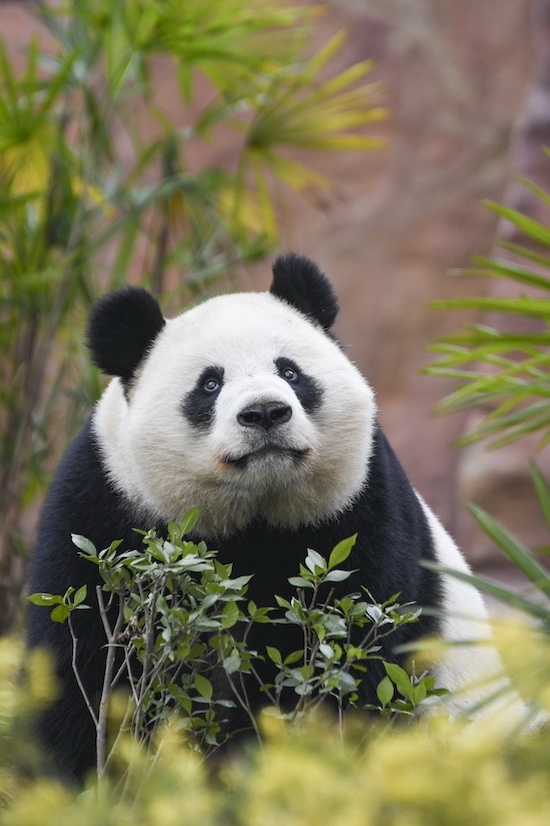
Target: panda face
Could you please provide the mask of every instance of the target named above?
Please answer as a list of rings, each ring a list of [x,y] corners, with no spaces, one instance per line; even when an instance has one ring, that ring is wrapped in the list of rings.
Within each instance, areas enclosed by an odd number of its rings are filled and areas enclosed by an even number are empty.
[[[95,429],[111,481],[142,511],[164,520],[177,519],[195,504],[202,508],[199,529],[205,538],[229,535],[257,518],[277,527],[296,527],[319,522],[349,507],[365,482],[372,441],[375,408],[372,390],[335,342],[318,326],[293,307],[268,292],[218,296],[166,323],[126,387],[119,378],[112,381],[99,403],[94,418]]]

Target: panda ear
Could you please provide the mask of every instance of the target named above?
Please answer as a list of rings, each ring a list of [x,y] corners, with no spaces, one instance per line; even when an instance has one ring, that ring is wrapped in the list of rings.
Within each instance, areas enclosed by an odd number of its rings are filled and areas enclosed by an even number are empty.
[[[318,323],[327,331],[335,321],[339,308],[335,293],[328,279],[315,263],[310,259],[291,253],[277,257],[273,266],[273,280],[269,292],[276,297],[282,299]]]
[[[159,304],[153,296],[143,288],[126,286],[99,299],[92,308],[87,329],[87,342],[94,364],[106,374],[120,377],[124,382],[128,382],[165,324]]]

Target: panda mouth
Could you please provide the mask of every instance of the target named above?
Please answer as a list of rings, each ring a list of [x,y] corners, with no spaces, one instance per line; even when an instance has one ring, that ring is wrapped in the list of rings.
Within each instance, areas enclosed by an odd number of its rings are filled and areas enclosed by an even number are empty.
[[[248,466],[250,462],[269,456],[278,456],[289,457],[297,464],[301,463],[307,456],[310,452],[310,448],[298,449],[271,445],[267,445],[237,457],[224,457],[224,463],[238,469],[244,469]]]

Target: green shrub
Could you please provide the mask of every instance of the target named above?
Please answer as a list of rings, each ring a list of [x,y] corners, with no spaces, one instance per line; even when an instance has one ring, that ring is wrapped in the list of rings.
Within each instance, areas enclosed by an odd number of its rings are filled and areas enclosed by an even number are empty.
[[[405,625],[417,622],[422,610],[398,603],[398,594],[378,605],[366,591],[333,598],[333,583],[343,583],[352,573],[342,567],[355,545],[355,536],[337,544],[327,559],[310,549],[297,575],[288,580],[297,591],[289,599],[274,595],[273,606],[258,606],[246,597],[250,576],[232,577],[232,565],[218,562],[216,552],[185,538],[200,517],[195,508],[178,524],[169,524],[167,539],[151,531],[143,534],[141,547],[119,553],[119,541],[99,551],[83,536],[72,536],[83,558],[97,567],[104,584],[91,594],[79,582],[62,594],[31,594],[30,601],[49,610],[52,622],[68,623],[73,646],[73,671],[96,729],[97,775],[102,777],[116,756],[119,739],[128,734],[154,754],[156,732],[168,722],[186,735],[188,743],[209,756],[233,734],[224,723],[229,709],[244,710],[250,731],[262,742],[256,719],[258,692],[262,692],[270,712],[296,726],[328,700],[337,711],[343,733],[343,709],[360,706],[360,682],[374,660],[381,660],[381,641]],[[434,677],[410,675],[396,663],[385,663],[386,675],[378,687],[379,711],[386,716],[415,717],[445,692],[434,688]],[[103,693],[95,705],[88,696],[77,669],[78,640],[73,627],[72,614],[84,610],[96,610],[101,614],[107,652]],[[270,645],[253,647],[249,642],[250,632],[256,624],[299,626],[303,648],[283,653]],[[129,703],[114,693],[122,678],[129,683]],[[274,681],[267,685],[260,675],[262,663],[270,663]],[[107,725],[113,707],[118,711],[114,733]],[[289,695],[295,699],[289,708]]]
[[[269,716],[260,718],[264,746],[252,746],[240,759],[226,764],[218,774],[209,773],[199,754],[188,747],[168,722],[158,734],[154,760],[134,742],[123,740],[116,760],[98,785],[91,785],[83,792],[71,791],[52,780],[31,779],[28,763],[22,771],[21,739],[14,736],[29,706],[15,677],[20,650],[6,641],[0,648],[0,823],[4,826],[78,826],[140,825],[255,826],[259,823],[315,824],[380,826],[465,826],[473,823],[488,826],[516,826],[520,823],[545,826],[550,815],[550,731],[543,729],[529,735],[506,734],[497,718],[474,724],[438,717],[403,729],[352,718],[343,739],[339,725],[316,714],[299,727]],[[516,671],[511,660],[513,680],[537,663],[540,680],[529,685],[550,712],[550,660],[547,637],[542,638],[529,626],[509,626],[503,648],[515,652]],[[35,667],[26,691],[41,695],[42,670]]]

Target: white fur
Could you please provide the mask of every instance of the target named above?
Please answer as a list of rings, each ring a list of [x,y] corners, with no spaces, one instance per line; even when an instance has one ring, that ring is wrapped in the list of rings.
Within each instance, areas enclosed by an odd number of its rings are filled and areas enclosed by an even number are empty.
[[[180,518],[191,506],[201,506],[200,529],[205,538],[235,531],[257,516],[276,526],[289,527],[315,523],[348,507],[364,483],[371,451],[375,406],[372,389],[334,341],[293,307],[267,293],[246,293],[213,298],[167,322],[134,380],[127,402],[119,379],[111,381],[95,410],[94,426],[112,482],[139,508],[162,520]],[[292,419],[274,428],[270,438],[281,448],[308,452],[300,464],[284,453],[271,453],[250,461],[244,469],[235,467],[225,461],[253,450],[258,439],[267,437],[254,429],[241,427],[236,416],[246,405],[268,400],[279,401],[292,407]],[[183,415],[182,403],[206,366],[221,366],[225,371],[223,388],[218,396],[212,428],[205,432],[192,426]],[[291,358],[321,386],[324,394],[320,408],[308,416],[288,383],[276,374],[274,360],[279,357]]]
[[[445,703],[445,708],[453,714],[466,714],[480,703],[480,709],[476,713],[486,716],[491,714],[506,715],[507,724],[511,727],[525,719],[525,706],[507,681],[499,654],[491,643],[492,638],[489,617],[481,595],[476,588],[452,576],[442,575],[443,593],[442,638],[451,644],[431,669],[439,685],[452,692],[450,697]],[[436,561],[443,566],[462,573],[471,573],[471,569],[453,540],[421,497],[417,494],[429,523],[434,542]],[[497,697],[499,689],[503,689],[502,694]],[[487,702],[492,696],[497,698]]]

